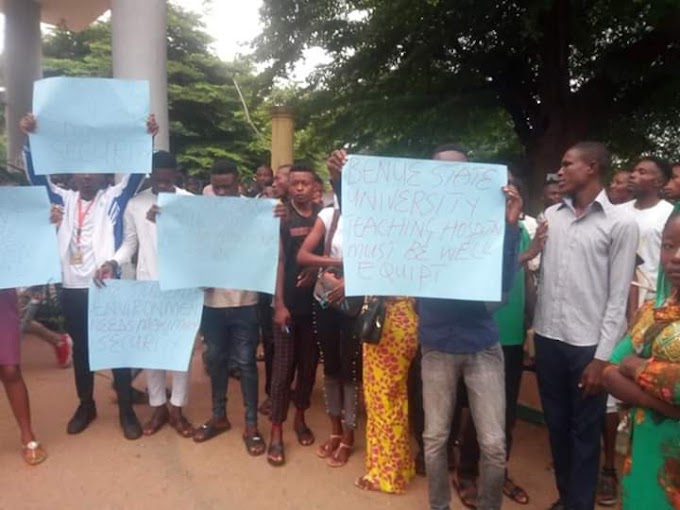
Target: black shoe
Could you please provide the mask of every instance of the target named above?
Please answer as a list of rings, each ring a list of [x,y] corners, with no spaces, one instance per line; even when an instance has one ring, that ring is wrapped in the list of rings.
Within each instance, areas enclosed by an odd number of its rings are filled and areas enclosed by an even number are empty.
[[[119,421],[124,434],[124,437],[129,440],[134,440],[139,438],[144,434],[140,423],[134,411],[131,409],[119,410]]]
[[[97,416],[96,407],[93,401],[90,403],[81,403],[72,417],[67,426],[67,433],[72,435],[82,433]]]

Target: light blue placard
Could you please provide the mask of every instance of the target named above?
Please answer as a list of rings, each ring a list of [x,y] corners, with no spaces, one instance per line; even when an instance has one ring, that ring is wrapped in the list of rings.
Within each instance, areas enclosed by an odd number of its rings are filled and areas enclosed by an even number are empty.
[[[149,82],[141,81],[95,78],[77,78],[57,77],[36,81],[34,87],[33,112],[37,120],[37,131],[29,137],[36,174],[71,173],[146,173],[151,170],[152,148],[152,136],[147,132],[146,123],[149,113]]]
[[[486,301],[500,301],[503,251],[505,198],[501,188],[507,183],[507,167],[495,165],[362,156],[350,156],[342,171],[343,248],[346,294],[350,296],[370,295],[426,297]]]
[[[20,187],[9,186],[0,188],[0,289],[22,287],[61,282],[61,271],[55,226],[50,223],[50,204],[46,190],[43,186],[29,187]]]
[[[198,289],[189,289],[161,292],[157,281],[111,280],[102,288],[91,285],[89,291],[88,309],[89,329],[89,361],[92,370],[99,370],[124,367],[184,371],[188,370],[196,334],[199,329],[203,302],[203,293]]]
[[[261,199],[250,199],[237,197],[191,196],[172,194],[159,194],[161,212],[158,218],[158,249],[159,279],[162,290],[196,287],[224,288],[274,293],[278,257],[279,227],[280,221],[273,216],[274,201]]]

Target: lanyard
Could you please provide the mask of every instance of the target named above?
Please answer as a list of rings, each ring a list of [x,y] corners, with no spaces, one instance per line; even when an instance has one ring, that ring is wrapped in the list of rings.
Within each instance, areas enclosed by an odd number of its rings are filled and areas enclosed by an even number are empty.
[[[78,208],[77,210],[78,214],[78,221],[76,233],[76,243],[79,248],[81,244],[81,237],[85,219],[96,201],[98,197],[98,193],[88,205],[84,212],[82,209],[82,200],[79,195],[77,204]]]

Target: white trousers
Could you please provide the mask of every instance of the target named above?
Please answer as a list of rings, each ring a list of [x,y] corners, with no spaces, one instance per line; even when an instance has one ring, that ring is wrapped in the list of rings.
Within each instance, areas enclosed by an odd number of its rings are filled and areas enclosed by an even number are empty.
[[[150,406],[154,407],[158,407],[166,404],[167,400],[166,389],[166,370],[157,370],[145,369]],[[171,405],[178,407],[185,407],[188,401],[189,383],[189,372],[171,371],[172,377],[172,389],[170,401]]]

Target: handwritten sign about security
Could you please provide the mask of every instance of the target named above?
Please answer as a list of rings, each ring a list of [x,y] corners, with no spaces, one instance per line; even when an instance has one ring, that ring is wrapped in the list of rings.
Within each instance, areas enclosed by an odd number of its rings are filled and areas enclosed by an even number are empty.
[[[90,285],[88,306],[89,320],[89,359],[92,370],[128,367],[185,371],[189,367],[195,336],[199,328],[203,302],[203,293],[198,289],[161,292],[156,281],[111,280],[102,288]]]
[[[36,131],[29,137],[36,174],[67,173],[148,173],[151,169],[152,147],[152,136],[147,132],[146,123],[149,113],[150,94],[148,81],[144,81],[92,78],[76,78],[58,77],[35,81],[33,111],[37,121]]]
[[[279,229],[280,220],[273,215],[274,201],[233,197],[201,196],[170,194],[161,193],[159,197],[160,214],[157,221],[159,276],[160,285],[163,290],[197,287],[213,287],[274,293],[278,255]]]
[[[342,171],[343,247],[346,294],[351,296],[364,295],[408,296],[488,301],[499,301],[501,297],[502,260],[505,223],[505,199],[501,188],[507,183],[507,167],[497,165],[361,156],[350,156]]]
[[[14,288],[61,282],[61,271],[55,226],[50,223],[50,204],[45,187],[22,187],[8,186],[0,188],[0,289]]]

